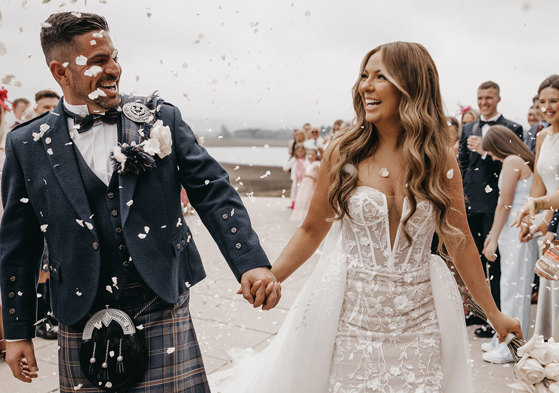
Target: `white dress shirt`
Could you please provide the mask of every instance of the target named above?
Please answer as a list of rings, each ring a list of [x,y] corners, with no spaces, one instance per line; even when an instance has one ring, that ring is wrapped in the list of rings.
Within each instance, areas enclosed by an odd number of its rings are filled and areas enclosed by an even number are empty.
[[[73,118],[67,117],[68,130],[73,137],[73,141],[90,169],[108,186],[111,177],[113,172],[113,165],[110,157],[113,147],[118,144],[118,131],[117,124],[108,124],[98,120],[89,130],[81,133],[75,128]],[[87,105],[72,105],[64,101],[63,104],[67,110],[78,115],[88,115],[89,113]]]
[[[491,121],[496,121],[501,115],[502,114],[498,113],[496,115],[489,119],[485,119],[483,115],[481,115],[481,120],[488,122]],[[485,124],[482,128],[481,130],[482,132],[482,136],[485,136],[487,132],[491,126],[489,124]]]

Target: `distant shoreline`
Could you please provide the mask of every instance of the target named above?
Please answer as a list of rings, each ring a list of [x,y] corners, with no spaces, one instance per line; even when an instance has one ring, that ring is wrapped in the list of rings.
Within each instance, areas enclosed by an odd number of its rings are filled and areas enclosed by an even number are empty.
[[[199,139],[200,144],[206,147],[226,147],[249,146],[263,146],[267,145],[271,147],[286,147],[286,152],[290,141],[286,139],[256,139],[258,138],[247,139],[243,138],[231,139],[203,138],[202,141],[200,136]]]

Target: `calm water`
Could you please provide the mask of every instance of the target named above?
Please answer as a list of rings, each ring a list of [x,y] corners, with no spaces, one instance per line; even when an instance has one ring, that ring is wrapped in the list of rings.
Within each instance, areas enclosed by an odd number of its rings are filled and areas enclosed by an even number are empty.
[[[288,151],[287,147],[264,147],[260,146],[258,147],[208,147],[206,148],[210,155],[219,162],[223,163],[273,166],[282,167],[288,155]]]

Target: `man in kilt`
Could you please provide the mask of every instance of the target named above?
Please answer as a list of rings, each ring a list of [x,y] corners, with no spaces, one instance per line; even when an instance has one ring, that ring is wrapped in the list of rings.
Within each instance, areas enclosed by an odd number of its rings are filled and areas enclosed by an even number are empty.
[[[48,243],[51,297],[54,314],[59,321],[59,368],[61,392],[125,391],[130,392],[209,392],[203,364],[189,310],[189,287],[205,277],[204,268],[181,209],[180,198],[182,186],[188,191],[190,202],[213,237],[241,286],[245,298],[255,307],[273,308],[279,300],[281,290],[238,194],[230,185],[227,173],[199,144],[177,108],[155,96],[131,97],[118,94],[121,69],[105,18],[96,14],[63,12],[51,15],[42,26],[41,43],[49,69],[65,94],[55,109],[19,126],[8,134],[6,142],[6,159],[2,177],[2,197],[5,209],[0,229],[0,282],[8,363],[15,377],[29,383],[39,374],[32,341],[36,319],[36,286],[44,239]],[[138,377],[127,379],[140,365],[146,369]],[[94,319],[97,314],[109,319]]]

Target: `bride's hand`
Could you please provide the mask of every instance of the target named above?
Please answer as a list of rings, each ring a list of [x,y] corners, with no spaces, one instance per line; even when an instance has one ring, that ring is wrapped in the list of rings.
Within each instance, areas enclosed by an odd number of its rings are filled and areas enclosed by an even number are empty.
[[[498,312],[496,315],[491,317],[490,320],[491,323],[498,335],[499,342],[503,342],[506,338],[509,333],[513,333],[514,334],[521,339],[524,339],[522,334],[520,322],[516,319],[512,318],[501,312]]]

